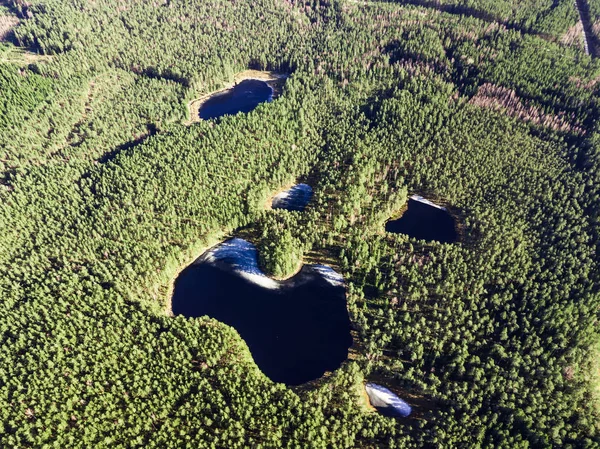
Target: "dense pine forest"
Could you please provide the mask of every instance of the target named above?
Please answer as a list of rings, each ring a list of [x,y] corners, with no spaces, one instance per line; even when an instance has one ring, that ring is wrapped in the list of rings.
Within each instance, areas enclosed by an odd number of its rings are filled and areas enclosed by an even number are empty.
[[[583,1],[589,23],[585,27],[572,0],[407,0],[0,0],[0,446],[10,448],[168,447],[221,448],[418,448],[423,447],[600,448],[600,61],[584,51],[584,27],[597,43],[600,39],[600,0]],[[212,319],[170,316],[169,303],[173,278],[207,248],[229,236],[246,234],[256,241],[265,270],[279,276],[295,271],[300,260],[327,262],[344,275],[354,343],[348,360],[336,371],[298,388],[275,383],[261,373],[236,330]],[[289,74],[279,97],[249,113],[205,121],[191,120],[189,102],[231,83],[235,74],[250,69]],[[443,244],[385,232],[385,222],[403,209],[413,193],[445,206],[457,222],[458,242]],[[414,408],[409,419],[388,418],[368,409],[363,384],[373,379],[394,389]],[[299,180],[310,183],[315,194],[305,212],[266,209],[270,196]]]

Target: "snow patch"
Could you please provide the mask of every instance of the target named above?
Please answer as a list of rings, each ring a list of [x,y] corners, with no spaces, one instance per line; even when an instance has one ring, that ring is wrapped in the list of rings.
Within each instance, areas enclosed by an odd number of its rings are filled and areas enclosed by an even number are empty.
[[[446,211],[447,209],[432,202],[419,195],[413,195],[409,198],[412,200],[417,201],[422,203],[436,208],[442,210]]]
[[[274,196],[272,200],[272,209],[284,209],[294,211],[303,211],[313,196],[313,191],[312,187],[304,183],[300,183]]]
[[[252,243],[240,238],[232,238],[213,247],[194,262],[195,264],[204,263],[209,263],[223,268],[232,270],[245,279],[253,283],[268,289],[278,289],[284,287],[294,287],[308,281],[310,277],[305,271],[313,272],[320,276],[331,285],[336,286],[344,286],[344,280],[342,275],[338,273],[330,267],[322,264],[308,265],[303,268],[299,274],[287,280],[279,281],[268,277],[260,268],[258,262],[258,252],[256,248]]]
[[[408,404],[387,388],[374,383],[367,383],[365,387],[371,405],[376,408],[383,414],[392,416],[407,417],[411,414],[412,410],[409,404]]]
[[[342,275],[338,273],[329,266],[322,264],[316,264],[311,266],[314,271],[319,274],[329,283],[334,286],[344,286],[344,280]]]

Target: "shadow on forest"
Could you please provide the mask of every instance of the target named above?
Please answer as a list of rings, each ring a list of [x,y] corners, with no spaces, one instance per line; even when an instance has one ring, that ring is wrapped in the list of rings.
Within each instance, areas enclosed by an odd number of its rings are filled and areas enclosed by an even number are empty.
[[[153,79],[172,81],[182,85],[189,88],[190,86],[190,80],[182,76],[178,75],[173,72],[168,70],[160,72],[154,67],[149,67],[142,69],[132,68],[132,72],[138,75]]]
[[[579,14],[580,14],[581,24],[583,27],[584,38],[588,47],[589,55],[593,57],[598,57],[599,55],[600,43],[598,38],[594,32],[594,27],[590,11],[589,4],[587,1],[575,0],[575,4]]]
[[[98,162],[103,164],[108,162],[112,160],[119,154],[123,151],[128,150],[140,144],[150,137],[156,135],[158,131],[156,125],[152,124],[146,124],[147,132],[138,138],[117,147],[113,150],[104,154],[101,158],[98,159]]]
[[[0,0],[0,6],[6,9],[9,14],[13,15],[20,20],[24,20],[31,19],[33,16],[31,10],[29,9],[31,5],[26,2],[20,2],[16,3],[8,0]],[[14,28],[7,31],[4,37],[0,38],[0,42],[6,42],[27,51],[34,53],[41,53],[41,47],[33,43],[28,45],[18,40],[15,34]]]

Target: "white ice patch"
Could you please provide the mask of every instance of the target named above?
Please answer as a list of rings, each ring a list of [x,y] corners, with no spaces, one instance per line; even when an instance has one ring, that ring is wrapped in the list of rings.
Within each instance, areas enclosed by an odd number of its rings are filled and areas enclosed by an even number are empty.
[[[251,243],[243,239],[238,238],[234,238],[219,244],[208,251],[198,259],[197,263],[205,262],[218,265],[222,264],[227,266],[244,278],[251,282],[268,289],[276,289],[280,287],[280,283],[266,276],[260,269],[258,263],[258,253],[256,247]]]
[[[281,282],[270,278],[263,274],[259,274],[236,270],[238,274],[245,279],[255,284],[267,289],[277,289],[281,287]]]
[[[258,261],[258,252],[255,246],[251,243],[243,239],[237,238],[233,238],[217,245],[209,250],[194,263],[208,263],[216,265],[226,269],[230,269],[245,279],[253,283],[268,289],[278,289],[284,287],[294,287],[308,281],[309,277],[302,275],[297,275],[287,280],[280,281],[270,278],[259,268]],[[317,264],[308,266],[314,272],[320,276],[331,285],[336,286],[344,286],[344,278],[330,267],[326,265]]]
[[[409,198],[412,200],[417,201],[436,208],[446,211],[446,208],[438,205],[430,201],[419,195],[413,195]]]
[[[409,404],[408,404],[387,388],[377,384],[371,383],[367,383],[365,387],[371,405],[390,414],[403,417],[411,415],[412,409]]]
[[[312,269],[316,272],[320,274],[327,282],[334,286],[344,286],[344,280],[342,275],[338,273],[330,267],[326,265],[318,264],[316,265],[312,265]]]
[[[272,209],[283,209],[297,211],[303,211],[311,199],[313,195],[312,187],[304,183],[300,183],[274,196],[272,200]]]

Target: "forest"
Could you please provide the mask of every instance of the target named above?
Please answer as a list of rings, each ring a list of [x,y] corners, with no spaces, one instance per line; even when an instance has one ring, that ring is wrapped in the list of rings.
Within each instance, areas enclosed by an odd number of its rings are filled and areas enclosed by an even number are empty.
[[[423,447],[596,448],[600,441],[600,60],[584,53],[583,27],[573,1],[399,0],[0,0],[0,361],[0,447],[39,448],[182,448],[419,448]],[[258,368],[236,330],[208,317],[188,318],[169,314],[169,296],[174,278],[209,246],[236,234],[253,237],[266,273],[285,278],[303,262],[327,262],[343,275],[355,343],[347,361],[336,371],[298,388],[272,382]],[[232,82],[236,73],[250,69],[289,74],[278,98],[249,112],[214,120],[191,120],[189,103]],[[457,223],[458,241],[444,244],[385,232],[385,222],[400,211],[415,193],[446,207]],[[388,418],[368,409],[363,392],[367,380],[388,385],[413,407],[413,415],[405,419]],[[304,212],[265,209],[271,195],[299,181],[310,183],[315,195]],[[586,0],[591,30],[600,41],[600,0]]]

